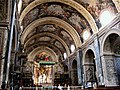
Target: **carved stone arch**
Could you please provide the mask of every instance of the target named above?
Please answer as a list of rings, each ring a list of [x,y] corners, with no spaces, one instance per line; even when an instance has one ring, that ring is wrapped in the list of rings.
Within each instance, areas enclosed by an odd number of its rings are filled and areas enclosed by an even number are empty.
[[[35,49],[29,54],[27,58],[28,58],[28,61],[33,61],[36,55],[41,52],[43,51],[49,53],[49,55],[51,55],[53,61],[54,61],[58,62],[58,58],[55,52],[49,48],[47,47],[46,47],[42,46],[44,47],[39,47]]]
[[[67,45],[61,38],[54,34],[46,32],[42,33],[38,34],[40,35],[37,34],[33,36],[29,39],[28,40],[27,42],[26,40],[24,47],[26,48],[27,45],[33,38],[42,36],[46,35],[56,39],[62,43],[62,44],[65,48],[68,56],[70,55],[70,51],[68,46]]]
[[[30,32],[36,27],[43,24],[53,24],[57,25],[65,30],[67,31],[65,32],[68,32],[73,39],[75,43],[76,47],[77,48],[81,46],[81,43],[80,38],[77,32],[71,25],[64,21],[60,19],[53,17],[44,17],[46,18],[41,18],[37,20],[34,21],[28,25],[25,29],[22,34],[21,39],[22,44],[23,44],[25,39]]]
[[[110,29],[112,30],[108,30],[110,31],[106,33],[107,34],[103,36],[105,37],[102,37],[101,41],[102,40],[100,44],[101,48],[101,49],[100,52],[101,50],[101,55],[103,55],[104,51],[104,45],[106,40],[108,36],[112,34],[116,34],[116,35],[120,36],[120,31],[116,29]]]
[[[115,47],[114,46],[115,42],[119,36],[118,34],[113,33],[111,34],[107,37],[105,41],[103,50],[103,54],[108,53],[114,53],[114,51],[113,51]]]
[[[85,60],[84,64],[88,63],[92,63],[93,61],[92,60],[94,60],[95,56],[95,54],[92,49],[88,49],[85,54],[84,59],[85,59],[84,62]],[[88,60],[89,58],[90,60]]]
[[[66,4],[74,8],[75,9],[84,16],[89,23],[93,31],[93,33],[97,32],[98,30],[98,29],[92,16],[91,15],[83,6],[72,0],[67,1],[69,0],[48,0],[50,1],[46,0],[36,0],[34,1],[27,6],[23,11],[21,14],[20,19],[19,20],[21,25],[23,19],[27,13],[35,7],[43,3],[50,2],[58,2]]]
[[[118,82],[118,85],[120,85],[120,35],[115,41],[113,45],[113,51],[115,55],[115,61],[114,59],[116,73]]]
[[[91,83],[91,87],[94,87],[92,85],[93,83],[97,83],[96,74],[96,65],[95,61],[94,57],[95,59],[95,54],[92,49],[88,49],[85,54],[84,58],[85,60],[84,59],[83,70],[85,78],[84,76],[84,78],[86,87],[89,83]]]
[[[93,52],[94,56],[95,59],[96,57],[95,51],[93,46],[89,46],[89,48],[87,48],[83,54],[82,64],[85,64],[85,58],[87,51],[91,50]]]
[[[115,54],[115,48],[117,48],[117,42],[120,36],[120,31],[118,30],[114,30],[114,33],[113,30],[112,30],[108,32],[105,36],[102,42],[102,52],[101,50],[102,54],[101,52],[102,56],[102,62],[104,69],[103,67],[104,71],[103,69],[104,73],[104,77],[105,85],[108,86],[113,86],[120,85],[120,81],[119,83],[120,77],[119,77],[120,75],[120,68],[119,70],[120,66],[119,67],[120,63],[120,58],[118,53],[118,56],[116,52]]]

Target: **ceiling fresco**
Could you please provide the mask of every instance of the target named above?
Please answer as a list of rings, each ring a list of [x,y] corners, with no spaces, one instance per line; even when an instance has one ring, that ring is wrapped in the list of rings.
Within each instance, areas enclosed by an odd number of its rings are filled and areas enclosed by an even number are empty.
[[[67,52],[68,57],[71,53],[71,51],[70,49],[71,45],[74,45],[76,49],[80,47],[79,45],[83,44],[96,32],[101,28],[100,17],[101,13],[105,10],[109,10],[112,14],[116,14],[117,12],[115,5],[112,0],[70,0],[70,3],[66,0],[44,0],[39,1],[31,0],[23,0],[23,3],[21,12],[20,23],[23,27],[23,39],[20,41],[24,43],[24,49],[27,54],[31,53],[35,48],[40,47],[42,46],[47,47],[54,51],[60,60],[63,59],[63,53]],[[85,31],[89,34],[86,40],[85,41],[84,35]],[[80,4],[80,8],[76,8],[76,6],[79,6]],[[57,22],[58,19],[61,22]],[[32,6],[28,8],[27,6]],[[49,19],[51,18],[55,20],[53,20]],[[81,42],[76,42],[79,40]],[[63,24],[59,23],[62,22],[63,22]],[[70,5],[71,2],[72,5]],[[92,20],[92,25],[91,23]],[[40,19],[40,23],[39,21]],[[64,25],[65,23],[65,27]],[[30,26],[31,24],[31,28]],[[33,25],[33,29],[32,27]],[[69,26],[69,30],[68,28]]]
[[[63,42],[67,42],[66,43],[69,48],[71,44],[74,44],[73,40],[69,34],[61,28],[59,26],[55,25],[50,24],[52,25],[41,25],[35,28],[35,30],[31,31],[30,34],[29,33],[25,41],[27,42],[28,39],[29,41],[27,45],[28,45],[28,46],[37,42],[42,41],[51,42],[51,44],[54,44],[56,45],[57,44],[59,45],[58,46],[60,45],[61,47],[62,45],[58,44],[58,42],[57,41],[56,39],[52,38],[51,37],[46,35],[47,36],[41,36],[40,36],[36,34],[41,34],[42,35],[43,31],[44,33],[47,32],[48,32],[52,34],[52,33],[58,36],[63,40],[65,41]],[[31,40],[28,38],[30,38],[35,35],[36,35],[36,37]],[[57,43],[56,44],[55,43],[56,41]]]
[[[95,21],[97,26],[98,26],[99,29],[101,27],[99,17],[100,19],[100,16],[101,12],[105,10],[106,9],[107,9],[113,13],[113,14],[117,13],[117,9],[116,9],[115,5],[112,0],[74,0],[79,3],[91,14]]]
[[[51,37],[51,38],[47,36],[41,36],[43,37],[39,37],[39,39],[33,38],[29,43],[29,45],[28,43],[26,47],[28,48],[26,50],[28,51],[31,47],[33,49],[39,46],[39,44],[43,44],[44,43],[48,44],[47,46],[49,47],[49,42],[50,44],[55,46],[62,51],[62,54],[65,50],[65,49],[63,45],[62,46],[61,42],[56,39],[55,41],[55,39]]]
[[[56,16],[63,19],[68,19],[68,16],[69,18],[72,14],[78,12],[71,7],[66,5],[61,4],[63,5],[60,4],[62,3],[58,3],[48,2],[50,3],[45,3],[40,5],[29,12],[26,17],[28,17],[28,18],[25,18],[29,20],[28,23],[25,24],[27,24],[33,20],[37,18],[38,18],[51,15],[52,16]],[[96,23],[96,24],[98,27],[99,29],[101,26],[99,21],[99,17],[102,11],[106,9],[110,10],[111,12],[115,14],[116,12],[117,14],[117,10],[115,6],[115,5],[112,0],[73,0],[75,1],[83,6],[93,17]],[[31,2],[35,0],[27,0],[27,1],[25,0],[23,6],[24,7],[25,7]],[[32,16],[32,18],[30,21],[29,18],[31,16]],[[81,13],[77,14],[79,13],[75,14],[78,15],[83,16],[79,14]],[[85,27],[83,26],[84,24],[84,22],[82,22],[83,25],[81,26]],[[83,17],[82,18],[83,20]]]
[[[46,42],[44,41],[48,42],[51,41],[51,38],[46,36],[38,38],[38,41],[43,41]]]
[[[52,60],[51,56],[47,53],[46,52],[42,52],[36,55],[34,60],[37,62],[42,61],[52,61]]]
[[[34,44],[28,47],[26,47],[25,52],[28,54],[30,54],[35,48],[45,46],[43,47],[47,47],[51,49],[55,52],[59,59],[59,61],[63,61],[63,57],[62,53],[66,50],[62,48],[63,49],[61,49],[54,45],[50,44],[49,45],[50,41],[49,43],[47,42],[39,42],[41,43]],[[41,48],[41,50],[46,50],[42,48]]]
[[[23,25],[24,25],[23,29],[24,28],[29,24],[35,20],[39,18],[47,17],[51,17],[50,16],[59,18],[67,22],[72,26],[73,26],[78,33],[82,38],[82,33],[84,30],[85,29],[89,29],[92,35],[92,31],[89,24],[83,16],[74,9],[73,8],[69,6],[64,4],[58,3],[48,2],[50,3],[45,3],[38,6],[33,9],[27,14],[23,20]]]

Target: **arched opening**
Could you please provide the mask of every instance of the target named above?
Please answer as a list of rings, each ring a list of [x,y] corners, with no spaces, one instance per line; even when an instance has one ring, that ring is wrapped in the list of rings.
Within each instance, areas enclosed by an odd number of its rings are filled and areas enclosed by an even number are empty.
[[[72,72],[71,73],[72,85],[77,86],[78,84],[78,79],[77,66],[77,61],[75,59],[72,64]]]
[[[70,85],[70,81],[69,74],[68,66],[66,65],[64,65],[64,85]]]
[[[114,33],[112,34],[111,34],[106,38],[103,49],[103,56],[104,60],[105,64],[104,62],[105,66],[104,64],[105,68],[104,72],[105,78],[105,82],[106,86],[113,86],[120,85],[120,81],[119,83],[120,79],[120,55],[119,50],[120,44],[119,35],[118,35]]]
[[[113,50],[115,54],[115,67],[118,81],[119,86],[120,84],[120,35],[116,40],[114,44],[114,46]]]
[[[96,74],[96,64],[94,59],[95,57],[94,52],[92,50],[88,50],[86,53],[85,58],[84,68],[84,72],[85,78],[84,78],[86,86],[88,87],[92,87],[94,86],[92,85],[97,83]]]

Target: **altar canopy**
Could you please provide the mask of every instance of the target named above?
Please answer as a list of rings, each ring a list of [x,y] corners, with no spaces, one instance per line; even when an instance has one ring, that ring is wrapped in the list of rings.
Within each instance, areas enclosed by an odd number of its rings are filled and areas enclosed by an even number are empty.
[[[42,65],[52,65],[56,64],[56,62],[50,61],[40,61],[39,64]]]

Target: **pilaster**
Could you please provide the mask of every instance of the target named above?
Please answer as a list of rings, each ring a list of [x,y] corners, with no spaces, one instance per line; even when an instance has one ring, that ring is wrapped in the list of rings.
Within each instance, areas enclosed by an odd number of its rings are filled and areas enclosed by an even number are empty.
[[[77,53],[77,58],[76,56],[77,62],[77,67],[78,79],[78,84],[81,85],[83,81],[81,80],[83,80],[82,73],[82,50],[80,49]]]
[[[100,45],[99,40],[97,34],[95,38],[94,37],[94,42],[95,54],[96,54],[94,60],[95,58],[96,67],[96,71],[97,73],[96,74],[98,78],[97,77],[98,82],[98,85],[103,85],[104,81],[103,80],[103,75],[102,66],[100,52]]]

